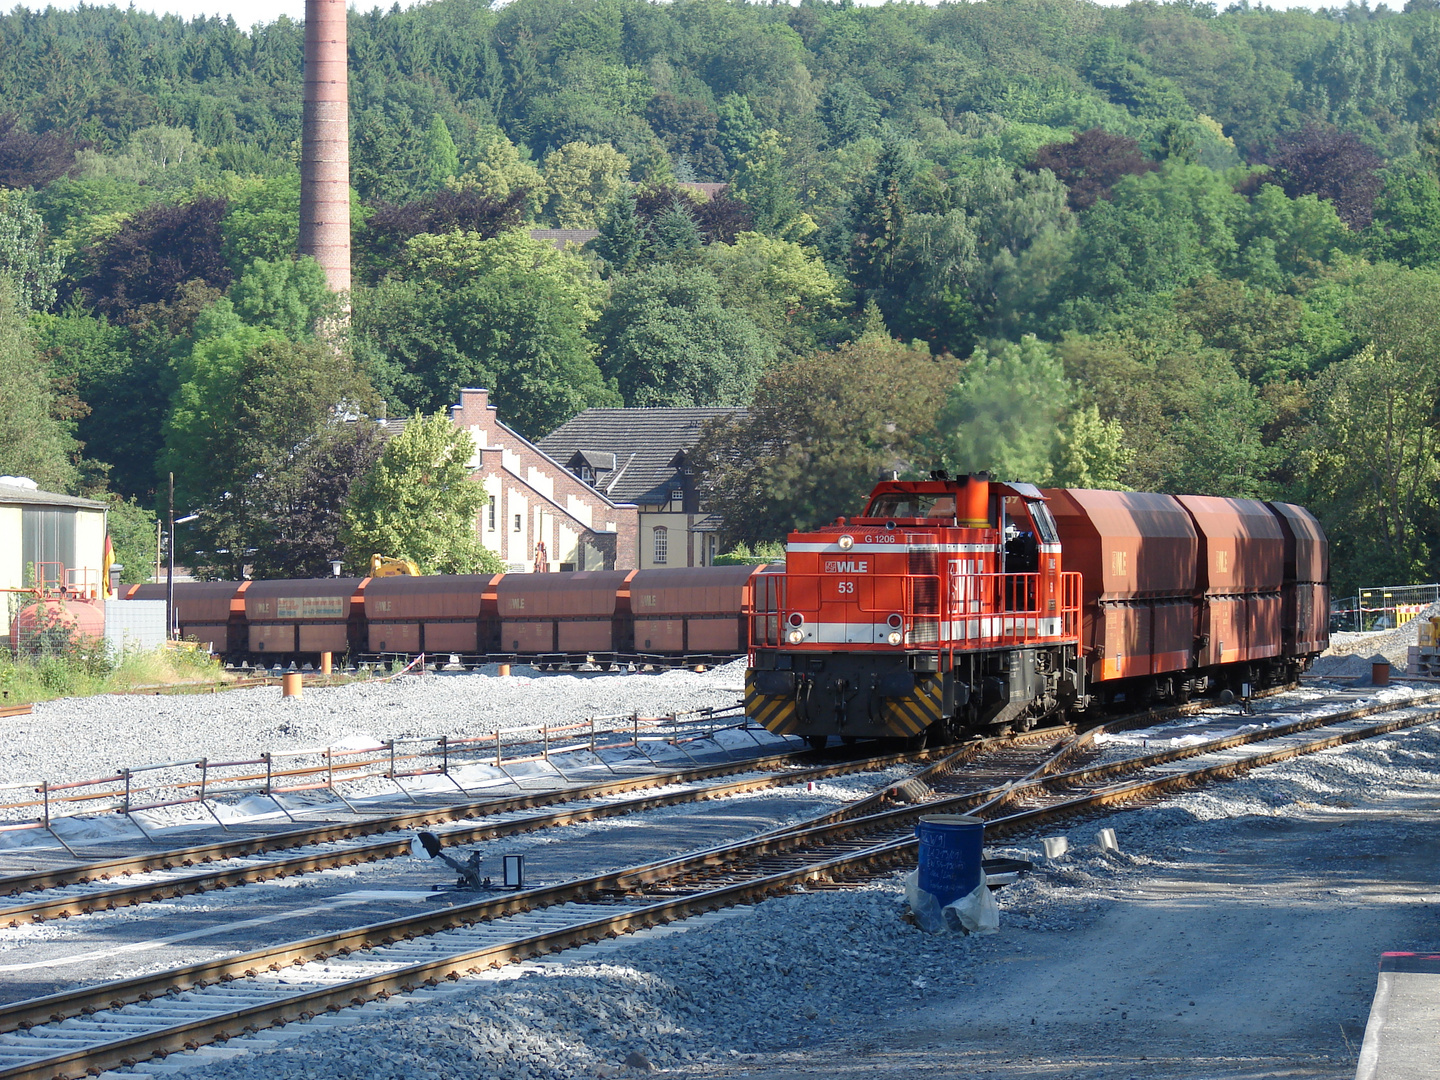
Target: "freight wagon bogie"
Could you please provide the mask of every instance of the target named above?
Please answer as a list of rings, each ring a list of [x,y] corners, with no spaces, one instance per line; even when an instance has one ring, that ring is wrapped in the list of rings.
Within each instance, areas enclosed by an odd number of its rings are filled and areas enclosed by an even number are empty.
[[[1292,684],[1310,665],[1309,657],[1283,657],[1261,662],[1225,665],[1202,670],[1193,668],[1155,676],[1090,682],[1088,717],[1098,722],[1114,714],[1152,706],[1187,703],[1201,697],[1214,697],[1227,690],[1237,698],[1262,690]]]

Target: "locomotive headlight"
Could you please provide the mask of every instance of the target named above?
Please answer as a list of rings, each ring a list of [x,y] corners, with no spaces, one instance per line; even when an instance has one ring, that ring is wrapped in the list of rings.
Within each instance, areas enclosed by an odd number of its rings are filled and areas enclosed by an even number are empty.
[[[801,644],[804,640],[805,635],[803,629],[797,628],[788,632],[787,637],[788,642],[793,645]]]
[[[789,625],[797,628],[803,625],[804,621],[804,617],[802,613],[798,612],[792,612],[788,617]]]
[[[899,646],[902,641],[902,634],[898,631],[893,631],[889,633],[887,640],[891,646]]]
[[[839,536],[838,545],[842,550],[848,551],[853,547],[854,541],[852,536],[847,534]]]
[[[903,621],[902,616],[897,613],[892,613],[887,619],[887,625],[893,629],[898,630],[902,627]]]

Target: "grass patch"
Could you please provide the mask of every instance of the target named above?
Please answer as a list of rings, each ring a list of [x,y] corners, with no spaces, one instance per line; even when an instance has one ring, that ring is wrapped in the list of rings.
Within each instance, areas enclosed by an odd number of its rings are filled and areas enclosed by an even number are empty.
[[[117,658],[109,654],[103,641],[16,655],[0,649],[0,704],[17,704],[153,687],[220,683],[227,678],[220,663],[202,650],[163,647],[151,650],[128,650]]]

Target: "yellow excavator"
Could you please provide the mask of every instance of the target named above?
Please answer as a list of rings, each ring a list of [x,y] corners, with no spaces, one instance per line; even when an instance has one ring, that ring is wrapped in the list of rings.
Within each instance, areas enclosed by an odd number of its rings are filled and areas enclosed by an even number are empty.
[[[377,553],[372,555],[369,570],[369,576],[374,577],[409,576],[421,576],[417,565],[408,559],[387,557]]]

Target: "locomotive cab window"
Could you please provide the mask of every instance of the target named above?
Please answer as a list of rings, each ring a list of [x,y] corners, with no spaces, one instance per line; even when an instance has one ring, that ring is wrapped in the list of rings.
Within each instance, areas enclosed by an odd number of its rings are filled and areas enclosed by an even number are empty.
[[[934,524],[945,523],[953,525],[956,513],[955,498],[951,493],[888,492],[873,498],[863,517],[878,519],[925,519]]]
[[[1007,496],[1004,501],[1005,572],[1011,574],[1035,574],[1039,568],[1039,540],[1037,536],[1037,526],[1031,515],[1031,508],[1024,499],[1017,496]]]
[[[1049,544],[1059,543],[1058,529],[1053,517],[1044,502],[1030,502],[1029,509],[1042,543]]]

